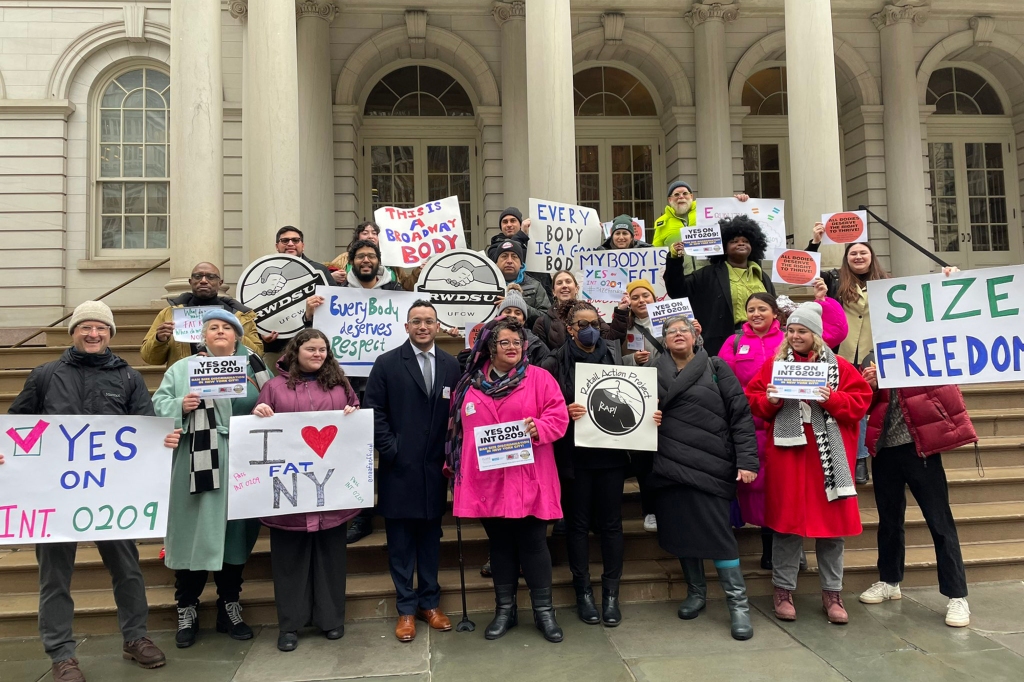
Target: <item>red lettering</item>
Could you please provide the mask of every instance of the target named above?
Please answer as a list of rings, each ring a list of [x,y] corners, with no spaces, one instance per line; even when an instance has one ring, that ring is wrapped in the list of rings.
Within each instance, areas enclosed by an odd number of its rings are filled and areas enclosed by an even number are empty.
[[[395,209],[391,207],[385,207],[384,211],[385,210],[389,217],[389,218],[394,219],[395,215]]]
[[[458,237],[457,235],[442,235],[442,238],[448,242],[451,249],[455,249],[457,248],[456,244]]]
[[[405,246],[401,246],[403,261],[407,264],[414,264],[420,261],[419,260],[416,255],[416,248],[409,246]]]

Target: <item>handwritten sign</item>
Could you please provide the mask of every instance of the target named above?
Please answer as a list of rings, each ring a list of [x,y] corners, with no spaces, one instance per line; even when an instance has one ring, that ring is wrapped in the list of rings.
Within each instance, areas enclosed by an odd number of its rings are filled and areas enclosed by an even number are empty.
[[[787,398],[803,400],[820,401],[824,400],[816,390],[827,385],[827,378],[828,364],[820,362],[796,362],[774,361],[771,382],[779,391],[774,395],[779,398]]]
[[[719,224],[709,225],[700,225],[689,227],[681,227],[681,240],[686,254],[698,257],[706,258],[707,256],[724,254]]]
[[[214,307],[182,307],[180,308],[172,308],[172,319],[174,323],[173,340],[177,342],[192,344],[202,343],[202,316]]]
[[[655,297],[659,299],[666,296],[664,273],[668,250],[665,246],[632,249],[587,251],[579,254],[580,281],[582,285],[582,297],[596,307],[606,322],[610,322],[614,308],[618,305],[628,283],[638,279],[647,279],[655,288]]]
[[[532,442],[524,421],[515,421],[486,426],[475,427],[474,432],[479,470],[486,471],[530,464],[534,464],[534,456]]]
[[[382,207],[374,212],[375,221],[381,229],[379,244],[382,264],[392,266],[415,267],[435,256],[455,249],[466,248],[463,220],[457,195],[410,208]]]
[[[0,417],[0,451],[5,455],[0,490],[0,545],[152,538],[163,538],[166,533],[172,454],[162,443],[175,426],[172,419],[132,416],[54,416],[4,415]]]
[[[595,210],[574,205],[530,198],[529,202],[532,221],[527,256],[526,269],[530,271],[554,273],[562,269],[575,270],[579,269],[579,254],[599,247],[602,241],[602,227]]]
[[[374,504],[373,409],[361,409],[349,415],[339,411],[280,413],[271,417],[243,416],[232,417],[230,427],[230,487],[228,491],[228,519],[242,519],[370,507]]]
[[[772,282],[803,286],[810,286],[812,281],[820,276],[820,264],[821,254],[817,252],[812,252],[790,249],[777,249],[773,255],[773,261]]]
[[[822,214],[822,220],[825,230],[821,240],[823,244],[844,244],[868,241],[867,220],[867,211],[853,211]]]
[[[697,226],[709,227],[717,224],[722,219],[745,215],[758,222],[768,241],[768,253],[773,249],[786,247],[786,237],[784,201],[773,199],[749,199],[743,203],[734,197],[718,198],[702,198],[698,201],[697,212]]]
[[[652,324],[652,334],[657,338],[661,338],[663,331],[663,325],[666,320],[675,317],[683,316],[692,321],[694,317],[688,298],[684,298],[675,299],[667,299],[650,304],[647,304],[647,311]]]
[[[323,332],[331,341],[332,352],[348,376],[368,377],[374,362],[379,356],[402,345],[409,338],[405,328],[409,310],[415,301],[425,296],[421,293],[357,288],[318,287],[316,294],[325,297],[325,303],[315,309],[313,327]]]
[[[575,422],[575,444],[580,447],[593,447],[636,450],[657,450],[657,428],[652,415],[657,409],[657,368],[631,368],[579,362],[576,366],[575,390],[576,402],[586,407],[588,414]]]
[[[189,391],[202,397],[221,398],[232,398],[245,396],[247,392],[246,358],[241,356],[213,357],[191,356],[188,360]]]

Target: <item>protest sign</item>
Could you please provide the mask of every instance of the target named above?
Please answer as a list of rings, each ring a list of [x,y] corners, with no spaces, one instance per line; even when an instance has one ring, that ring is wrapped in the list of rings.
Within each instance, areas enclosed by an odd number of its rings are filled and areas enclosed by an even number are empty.
[[[6,463],[0,469],[0,545],[155,538],[165,537],[173,452],[163,446],[163,439],[175,428],[173,419],[136,416],[102,416],[12,415],[0,415],[0,430]]]
[[[382,263],[389,266],[412,267],[420,265],[433,257],[453,250],[466,248],[467,244],[464,234],[464,227],[458,197],[451,196],[444,199],[434,201],[412,208],[380,207],[374,213],[374,220],[380,228],[379,241]]]
[[[771,282],[802,286],[810,286],[812,281],[820,276],[820,264],[821,254],[817,252],[811,252],[792,249],[778,249],[772,254],[773,262]]]
[[[647,312],[652,324],[652,334],[657,338],[662,337],[662,326],[665,320],[675,317],[684,316],[692,321],[694,317],[688,298],[684,298],[677,299],[667,299],[647,305]]]
[[[654,286],[656,298],[663,298],[666,294],[664,282],[664,272],[668,251],[667,247],[652,247],[647,248],[612,250],[601,250],[581,252],[578,259],[582,297],[596,307],[606,322],[610,322],[613,310],[619,303],[628,283],[638,279],[647,279]]]
[[[600,247],[602,240],[602,229],[596,210],[574,205],[529,198],[531,224],[526,266],[527,271],[554,273],[560,269],[579,270],[579,253]]]
[[[781,399],[788,398],[803,400],[822,401],[822,397],[816,391],[827,384],[828,364],[820,362],[796,362],[774,361],[771,382],[779,391],[773,395]]]
[[[686,254],[697,257],[706,258],[707,256],[724,254],[719,224],[709,225],[700,225],[681,228],[681,240]]]
[[[318,287],[317,294],[325,297],[325,302],[314,310],[313,327],[323,332],[330,340],[332,352],[347,376],[367,377],[376,359],[381,355],[402,345],[408,338],[405,326],[411,304],[424,296],[414,292],[395,291],[349,287]]]
[[[494,307],[489,310],[485,309],[475,312],[472,318],[466,321],[463,331],[463,335],[465,339],[465,348],[468,349],[472,348],[476,341],[484,326],[494,315]]]
[[[1018,265],[954,273],[948,277],[939,273],[912,277],[872,280],[868,282],[868,297],[879,386],[884,388],[1020,381],[1024,378],[1024,266]]]
[[[577,363],[575,374],[575,402],[587,408],[587,414],[575,422],[575,445],[582,447],[593,447],[650,451],[657,450],[657,428],[652,415],[657,409],[657,368],[636,368],[585,363]]]
[[[247,392],[247,359],[243,356],[212,357],[192,356],[187,359],[188,367],[189,391],[202,397],[221,398],[232,398],[245,396]]]
[[[281,339],[291,338],[304,328],[305,299],[312,295],[318,285],[325,285],[322,274],[306,261],[289,255],[276,253],[255,260],[247,267],[240,277],[237,289],[239,300],[254,311],[258,330],[263,334],[277,333]]]
[[[207,306],[205,307],[186,307],[172,308],[172,320],[174,324],[173,335],[173,340],[177,342],[192,344],[202,343],[202,317],[208,311],[216,308]]]
[[[749,199],[744,203],[733,197],[725,198],[702,198],[697,201],[697,226],[706,226],[717,225],[720,219],[742,215],[749,216],[760,225],[768,241],[768,254],[774,249],[787,247],[784,208],[784,201],[775,199]]]
[[[340,411],[278,413],[271,417],[237,416],[230,418],[230,487],[228,491],[228,520],[267,517],[296,513],[320,512],[370,507],[374,504],[373,409],[360,409],[347,415]]]
[[[513,421],[487,426],[475,427],[474,433],[479,471],[485,471],[535,463],[532,442],[524,421]]]
[[[867,211],[853,211],[822,214],[822,221],[825,229],[822,239],[822,244],[837,244],[844,245],[849,243],[864,242],[868,241],[867,220]]]
[[[505,281],[501,272],[493,262],[482,253],[464,249],[459,249],[433,258],[421,270],[415,289],[419,298],[429,298],[436,308],[439,321],[444,329],[454,328],[463,333],[468,323],[489,320],[496,315],[495,304],[505,293]]]

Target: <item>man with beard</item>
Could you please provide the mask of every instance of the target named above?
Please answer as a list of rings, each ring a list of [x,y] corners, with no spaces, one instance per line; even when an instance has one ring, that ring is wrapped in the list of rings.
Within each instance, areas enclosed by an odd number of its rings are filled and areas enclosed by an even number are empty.
[[[687,275],[705,266],[709,261],[703,259],[699,260],[692,256],[684,254],[680,232],[682,227],[692,227],[696,225],[697,215],[697,203],[692,189],[689,183],[678,180],[669,184],[665,212],[654,222],[655,232],[652,241],[653,247],[670,246],[669,258],[683,258],[683,274]],[[743,203],[750,198],[746,193],[736,193],[734,197]]]
[[[144,339],[141,349],[141,357],[148,365],[171,365],[179,359],[195,354],[197,345],[173,340],[174,321],[172,312],[175,308],[208,307],[224,309],[234,314],[242,325],[244,332],[243,343],[257,354],[262,354],[264,349],[260,336],[255,325],[255,313],[235,299],[218,295],[222,281],[219,269],[211,263],[201,262],[193,267],[189,280],[192,291],[167,299],[170,306],[160,311]]]
[[[361,287],[367,289],[375,289],[403,291],[403,287],[386,275],[381,265],[381,256],[379,248],[374,242],[367,240],[359,240],[350,245],[348,252],[348,261],[352,268],[351,273],[353,277],[348,278],[345,286],[352,287]]]

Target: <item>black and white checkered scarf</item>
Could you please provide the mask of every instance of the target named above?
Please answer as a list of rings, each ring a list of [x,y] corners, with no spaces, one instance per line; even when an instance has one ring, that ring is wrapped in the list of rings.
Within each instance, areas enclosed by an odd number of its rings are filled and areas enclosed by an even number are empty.
[[[191,435],[190,458],[190,494],[196,494],[219,489],[220,485],[218,439],[215,400],[206,397],[201,402],[199,407],[191,413],[189,428]],[[263,361],[257,354],[251,353],[247,356],[251,376],[248,380],[259,391],[272,376]]]
[[[806,445],[807,441],[803,424],[810,423],[815,436],[824,478],[825,491],[828,502],[856,496],[856,492],[839,426],[835,420],[822,406],[819,402],[785,399],[774,421],[773,436],[775,445],[783,447],[794,447]],[[827,384],[833,392],[839,387],[838,362],[829,347],[823,347],[816,361],[828,363]],[[785,361],[794,362],[793,350],[789,347]]]

